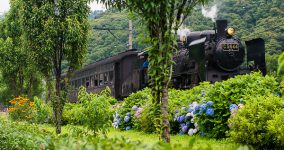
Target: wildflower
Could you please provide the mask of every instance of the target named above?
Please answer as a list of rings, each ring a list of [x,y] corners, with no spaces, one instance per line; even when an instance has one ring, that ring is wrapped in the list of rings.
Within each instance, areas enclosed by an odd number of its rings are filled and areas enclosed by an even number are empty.
[[[205,112],[206,108],[206,104],[202,104],[200,107],[200,112],[198,113],[202,113]]]
[[[132,115],[130,114],[132,113],[128,112],[127,111],[126,116],[130,116],[129,117]]]
[[[212,106],[213,104],[213,102],[211,101],[209,101],[205,104],[208,106]]]
[[[126,123],[130,121],[130,117],[129,116],[125,116],[124,119],[124,120]]]
[[[201,91],[202,96],[206,95],[205,94],[205,92],[203,88]]]
[[[234,109],[238,109],[238,106],[236,104],[232,104],[229,106],[229,110],[232,111]]]
[[[132,110],[137,110],[138,108],[135,104],[132,108]]]
[[[244,107],[244,105],[242,104],[238,104],[238,108],[240,109]]]
[[[188,133],[191,137],[194,133],[193,134],[193,129],[191,127],[188,132]]]
[[[183,127],[182,125],[182,129],[181,127],[183,133],[186,133],[188,129],[188,128],[185,124]]]
[[[215,115],[214,114],[214,109],[212,108],[208,108],[206,111],[206,115],[211,116]]]
[[[194,111],[195,110],[191,107],[189,108],[188,109],[189,114],[190,113]]]
[[[197,102],[193,102],[192,105],[194,107],[198,106],[198,103]]]
[[[193,134],[197,133],[197,129],[193,129]]]
[[[184,121],[185,120],[185,116],[183,115],[179,117],[179,121],[180,123]]]
[[[193,117],[193,112],[189,113],[187,113],[186,116],[189,117]]]
[[[127,126],[125,129],[126,131],[131,129],[131,126]]]
[[[180,112],[179,111],[178,109],[176,110],[175,111],[176,114]]]
[[[135,114],[133,115],[137,118],[138,118],[142,112],[143,109],[142,108],[138,108]]]

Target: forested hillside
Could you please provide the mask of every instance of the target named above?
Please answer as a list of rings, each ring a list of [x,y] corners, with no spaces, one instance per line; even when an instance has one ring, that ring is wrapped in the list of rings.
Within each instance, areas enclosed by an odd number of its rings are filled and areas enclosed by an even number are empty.
[[[220,0],[217,2],[211,2],[208,7],[215,5],[217,6],[217,19],[226,19],[229,21],[229,25],[235,27],[237,30],[237,35],[244,41],[259,37],[265,39],[267,56],[267,64],[270,71],[276,70],[277,57],[284,49],[284,4],[282,0],[257,0],[259,1],[251,0]],[[90,42],[86,63],[90,63],[126,50],[128,47],[128,13],[124,11],[122,12],[112,10],[101,13],[93,13],[93,19],[90,19],[91,25],[92,26],[104,28],[123,29],[126,30],[112,30],[113,35],[109,32],[105,30],[92,30],[90,37]],[[184,25],[192,31],[211,29],[213,28],[213,23],[211,19],[207,18],[202,15],[201,6],[194,9],[191,16],[186,20],[184,21]],[[142,23],[138,21],[134,21],[134,47],[139,48],[144,47],[138,44],[141,38],[138,41],[138,34],[142,34],[142,38],[145,33],[141,26]]]
[[[110,11],[96,13],[92,13],[93,18],[89,20],[91,25],[90,39],[87,57],[86,58],[86,64],[111,56],[124,51],[128,50],[129,28],[129,20],[130,16],[126,11],[120,12],[116,10],[108,10]],[[143,46],[138,44],[138,34],[142,34],[141,25],[139,24],[139,20],[132,16],[133,22],[133,48],[142,48]],[[109,30],[103,30],[105,29],[111,29]]]

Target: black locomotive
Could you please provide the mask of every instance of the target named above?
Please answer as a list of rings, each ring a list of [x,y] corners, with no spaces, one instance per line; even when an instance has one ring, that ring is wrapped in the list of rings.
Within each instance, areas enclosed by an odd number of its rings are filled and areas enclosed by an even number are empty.
[[[264,75],[266,74],[264,41],[260,38],[245,42],[246,50],[241,41],[234,36],[234,29],[227,27],[227,20],[217,20],[215,29],[190,33],[179,42],[179,51],[175,52],[174,57],[175,62],[173,71],[172,86],[179,89],[189,88],[197,84],[202,81],[207,81],[214,82],[224,80],[235,75],[248,73],[254,70],[260,70]],[[86,66],[82,69],[76,71],[71,79],[71,86],[73,89],[70,94],[70,101],[75,101],[77,96],[77,89],[81,86],[85,86],[89,92],[99,92],[109,86],[114,97],[121,98],[128,96],[130,94],[147,86],[147,68],[148,64],[147,59],[147,52],[141,52],[136,49],[132,49]]]

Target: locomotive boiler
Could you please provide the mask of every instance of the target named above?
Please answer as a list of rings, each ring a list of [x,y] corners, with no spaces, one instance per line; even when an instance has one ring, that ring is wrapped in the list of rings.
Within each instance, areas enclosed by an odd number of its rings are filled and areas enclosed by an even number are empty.
[[[190,32],[179,44],[179,49],[174,56],[175,63],[172,81],[174,88],[189,88],[197,84],[202,81],[207,81],[214,82],[224,80],[239,74],[243,74],[251,72],[253,70],[260,70],[264,75],[266,74],[265,57],[265,52],[264,41],[260,38],[247,41],[243,44],[235,35],[235,29],[227,26],[227,20],[216,20],[216,28],[213,30],[209,30],[194,32]]]
[[[173,55],[175,63],[173,69],[173,74],[171,84],[174,88],[183,89],[192,87],[203,81],[207,81],[214,82],[224,80],[239,74],[243,74],[251,72],[253,70],[260,70],[264,75],[266,74],[264,41],[260,38],[244,42],[240,41],[235,35],[235,29],[227,26],[227,20],[217,20],[216,27],[212,30],[201,31],[195,32],[191,32],[182,39],[185,39],[179,42],[179,50]],[[70,101],[76,101],[79,86],[85,86],[89,92],[97,93],[109,86],[110,90],[111,88],[112,94],[115,98],[122,98],[127,96],[130,94],[147,86],[148,79],[147,72],[148,67],[147,52],[140,51],[136,49],[131,49],[116,55],[93,63],[86,66],[80,70],[75,71],[71,79],[70,80],[72,89],[70,93]]]

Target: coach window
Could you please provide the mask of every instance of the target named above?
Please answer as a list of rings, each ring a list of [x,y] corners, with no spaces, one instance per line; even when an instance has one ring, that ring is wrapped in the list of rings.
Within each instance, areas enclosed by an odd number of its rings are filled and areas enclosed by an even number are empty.
[[[107,85],[108,83],[108,72],[104,73],[104,84]]]
[[[75,87],[76,89],[77,87],[77,80],[74,81]]]
[[[82,80],[82,84],[80,85],[85,86],[86,80],[84,77]]]
[[[86,85],[85,83],[86,88],[89,88],[90,84],[89,80],[90,82],[89,78],[90,80],[90,77],[87,77],[86,80]]]
[[[94,83],[94,76],[92,76],[94,75],[90,76],[90,87],[93,87],[94,85],[93,81]]]
[[[113,82],[113,71],[110,71],[109,74],[109,84],[112,84]]]
[[[95,75],[94,80],[94,86],[97,87],[98,85],[98,75]]]
[[[103,78],[104,80],[104,74],[99,74],[99,84],[100,86],[104,84]]]

